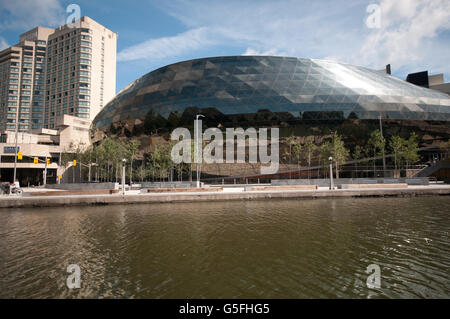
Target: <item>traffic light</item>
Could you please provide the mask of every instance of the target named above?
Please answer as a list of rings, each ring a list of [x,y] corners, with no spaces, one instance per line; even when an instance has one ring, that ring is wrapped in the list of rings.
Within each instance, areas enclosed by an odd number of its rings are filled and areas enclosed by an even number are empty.
[[[49,165],[51,164],[51,159],[49,158],[46,159],[46,164]]]
[[[22,160],[23,158],[23,152],[18,152],[17,156],[18,158],[18,160]]]
[[[77,161],[75,160],[73,160],[73,166],[77,166]]]
[[[34,164],[38,164],[38,160],[39,161],[38,157],[34,157]]]

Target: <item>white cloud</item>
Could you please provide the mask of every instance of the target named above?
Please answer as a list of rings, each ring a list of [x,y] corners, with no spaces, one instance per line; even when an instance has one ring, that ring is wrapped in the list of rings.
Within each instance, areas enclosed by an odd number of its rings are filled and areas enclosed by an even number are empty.
[[[405,68],[409,66],[422,65],[426,68],[426,63],[437,65],[436,57],[442,57],[439,53],[443,50],[449,54],[447,43],[442,43],[439,39],[439,31],[450,30],[450,2],[446,0],[404,0],[398,1],[384,0],[380,3],[381,11],[381,29],[375,29],[366,37],[359,51],[350,59],[370,66],[392,63],[397,68]],[[446,72],[450,71],[448,64],[448,58],[439,62]],[[434,50],[430,51],[431,46]]]
[[[120,61],[147,60],[159,59],[167,57],[176,56],[198,49],[206,45],[211,45],[214,41],[211,35],[207,28],[198,28],[170,37],[166,37],[148,40],[139,44],[127,48],[118,53],[117,60]]]
[[[286,56],[286,54],[282,52],[280,52],[276,49],[270,49],[265,51],[261,51],[251,48],[247,48],[247,49],[243,54],[243,55],[250,56]]]
[[[119,60],[151,59],[155,57],[168,58],[179,53],[189,53],[193,50],[207,49],[215,46],[228,47],[244,47],[242,54],[254,52],[254,54],[290,55],[294,56],[299,54],[299,48],[306,49],[305,56],[318,56],[314,51],[318,43],[330,42],[330,26],[319,22],[323,20],[333,21],[333,16],[340,13],[344,16],[345,8],[351,8],[354,4],[336,5],[332,0],[328,3],[314,3],[306,2],[302,7],[298,1],[251,1],[245,0],[217,1],[196,1],[176,0],[164,2],[160,5],[166,12],[185,24],[190,31],[170,38],[151,39],[127,49],[119,53]],[[193,44],[188,44],[191,40],[191,33],[197,30],[202,30],[201,36],[196,36]],[[343,22],[336,19],[337,23],[345,23],[345,18]],[[342,33],[336,39],[346,34]],[[141,53],[132,52],[136,50]]]
[[[203,1],[185,0],[172,0],[159,5],[165,12],[183,23],[189,31],[170,38],[152,39],[119,53],[122,60],[135,59],[153,59],[152,54],[158,58],[172,57],[176,55],[189,55],[202,49],[222,48],[235,54],[253,55],[282,55],[333,60],[380,69],[387,63],[391,63],[394,71],[406,73],[432,68],[436,71],[450,73],[450,67],[448,63],[450,27],[450,0],[380,0],[382,16],[381,29],[368,29],[364,23],[368,15],[366,8],[375,1],[367,0],[343,1],[316,1],[282,0],[278,1],[260,0],[230,0],[226,1],[214,0]],[[197,30],[203,30],[194,38],[191,33]],[[136,49],[141,53],[132,52]]]
[[[10,46],[3,37],[0,37],[0,51],[5,49],[9,47]]]
[[[221,35],[222,45],[230,45],[239,46],[259,52],[275,52],[293,56],[316,57],[328,55],[327,48],[333,47],[347,49],[349,44],[344,40],[355,33],[355,29],[363,25],[362,16],[355,18],[348,14],[362,1],[349,2],[321,1],[316,2],[287,0],[279,1],[267,1],[262,0],[254,1],[245,0],[215,1],[197,1],[179,0],[164,3],[163,9],[169,14],[182,22],[190,28],[203,27],[211,28]]]
[[[64,24],[65,12],[58,0],[0,0],[0,6],[2,13],[3,21],[0,22],[0,29],[30,29],[37,26],[56,26]]]

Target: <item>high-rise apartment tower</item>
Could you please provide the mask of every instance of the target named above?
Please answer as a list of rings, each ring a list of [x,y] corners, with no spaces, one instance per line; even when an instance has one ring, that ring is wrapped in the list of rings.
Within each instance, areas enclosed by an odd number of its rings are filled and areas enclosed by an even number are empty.
[[[42,129],[56,129],[56,118],[64,114],[92,120],[107,102],[115,96],[116,67],[116,52],[117,34],[109,30],[95,21],[88,17],[83,17],[72,25],[65,25],[55,29],[40,27],[35,28],[21,35],[18,44],[0,52],[0,131],[15,130],[17,125],[20,132],[30,132]]]

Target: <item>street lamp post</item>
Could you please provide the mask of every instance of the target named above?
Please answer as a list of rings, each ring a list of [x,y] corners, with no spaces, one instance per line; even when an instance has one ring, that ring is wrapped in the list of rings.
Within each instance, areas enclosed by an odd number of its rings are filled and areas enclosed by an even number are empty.
[[[17,163],[18,149],[17,151],[18,143],[18,139],[19,121],[19,114],[21,110],[21,102],[19,105],[18,111],[16,114],[15,133],[15,156],[14,167],[13,180],[13,184],[15,184],[17,176]],[[11,196],[11,192],[10,190],[10,194]]]
[[[122,162],[122,195],[125,195],[125,175],[126,163],[126,159],[123,159]]]
[[[386,177],[386,165],[385,148],[384,142],[383,144],[382,154],[383,158],[383,177]],[[383,140],[384,141],[383,133],[382,122],[382,118],[380,113],[379,118],[380,133],[381,137]]]
[[[17,151],[18,143],[18,114],[20,113],[17,113],[16,120],[15,138],[15,155],[14,166],[13,179],[13,183],[14,185],[16,181],[17,171],[17,163],[18,149]],[[11,195],[11,186],[10,188],[9,195]]]
[[[45,165],[43,177],[43,184],[44,188],[46,187],[47,177],[47,166],[48,160],[47,162],[47,157],[45,157]]]
[[[330,190],[334,190],[333,173],[333,159],[330,155],[329,159],[330,163]]]
[[[204,118],[205,116],[201,114],[197,114],[196,117],[195,126],[194,131],[195,129],[195,139],[196,137],[195,144],[196,149],[195,151],[196,169],[196,173],[197,177],[196,180],[197,188],[200,188],[200,178],[199,165],[199,161],[201,161],[200,157],[199,146],[199,136],[202,128],[201,121],[199,118],[202,117]]]

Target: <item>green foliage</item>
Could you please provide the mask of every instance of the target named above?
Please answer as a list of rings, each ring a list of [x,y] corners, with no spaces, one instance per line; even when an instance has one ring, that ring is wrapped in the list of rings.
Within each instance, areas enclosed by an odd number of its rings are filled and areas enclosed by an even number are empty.
[[[404,154],[404,162],[405,160],[407,166],[413,164],[417,163],[419,161],[420,157],[418,153],[419,148],[418,143],[418,136],[414,131],[410,136],[406,143],[406,146]]]
[[[159,145],[155,144],[153,151],[149,155],[146,163],[149,171],[153,178],[159,178],[161,181],[169,176],[169,168],[173,167],[173,163],[171,159],[171,155],[172,143],[166,144],[161,144]]]
[[[300,143],[297,143],[292,146],[292,154],[293,158],[297,164],[299,164],[301,159],[302,151],[302,147]]]
[[[349,151],[346,147],[340,135],[336,132],[334,132],[331,141],[328,141],[321,145],[320,151],[320,155],[323,163],[328,163],[330,155],[332,157],[336,167],[336,177],[339,178],[339,167],[346,162],[349,156]]]
[[[312,161],[314,157],[314,155],[318,148],[311,139],[307,139],[304,144],[303,147],[304,150],[303,155],[303,159],[307,162],[309,170],[308,171],[308,178],[310,178],[311,170],[310,171]]]
[[[384,137],[381,136],[381,132],[378,130],[374,130],[370,135],[368,142],[369,154],[372,154],[374,157],[382,155],[385,144],[386,143]]]
[[[321,144],[319,148],[320,158],[322,163],[328,163],[330,155],[331,156],[332,156],[331,151],[331,142],[328,141],[328,142]]]
[[[308,139],[309,140],[306,140],[303,146],[304,151],[303,154],[303,159],[307,162],[308,166],[309,167],[310,167],[315,154],[318,149],[318,148],[314,143],[312,140]]]
[[[389,141],[389,149],[392,153],[394,157],[394,167],[396,171],[398,167],[402,161],[405,151],[407,142],[406,140],[399,136],[392,136],[390,140]]]
[[[138,179],[141,182],[145,181],[149,175],[149,169],[145,161],[139,165],[135,172],[135,175]]]
[[[357,145],[354,150],[352,156],[354,160],[358,160],[364,158],[364,154],[365,152],[362,146],[358,145]]]
[[[296,137],[292,135],[285,139],[285,143],[288,147],[288,151],[283,154],[282,153],[282,157],[287,163],[291,163],[293,158],[293,146],[297,145],[296,144]]]
[[[349,150],[346,148],[344,143],[340,135],[336,132],[334,132],[332,138],[332,139],[330,147],[331,151],[331,155],[333,158],[334,162],[338,165],[345,163],[349,156]]]
[[[86,152],[86,145],[83,143],[77,143],[71,142],[68,147],[65,150],[61,157],[61,166],[66,167],[70,166],[73,160],[77,160],[77,162],[79,162],[85,157],[84,153]]]
[[[174,129],[178,127],[180,120],[180,116],[179,118],[178,112],[171,112],[169,115],[167,122],[167,127],[170,129]]]
[[[81,170],[86,170],[86,165],[94,164],[93,176],[97,176],[99,181],[116,181],[120,178],[123,158],[127,159],[127,175],[132,181],[134,177],[141,181],[148,179],[159,180],[167,179],[172,168],[180,180],[186,175],[191,176],[195,169],[202,170],[202,164],[181,164],[175,165],[171,160],[170,154],[173,144],[167,142],[162,139],[153,139],[157,143],[152,145],[151,151],[145,154],[139,154],[140,142],[135,139],[120,139],[115,136],[109,136],[98,145],[87,147],[82,144],[72,143],[62,156],[62,165],[68,167],[74,159],[85,165],[79,167],[81,177]],[[396,169],[417,163],[420,159],[418,137],[417,133],[412,133],[408,139],[395,135],[389,137],[388,142],[381,136],[380,131],[375,129],[370,133],[369,137],[358,139],[356,146],[352,139],[346,141],[352,149],[352,160],[372,161],[376,172],[375,162],[372,158],[381,156],[387,144],[387,155],[392,154],[392,157],[387,157],[390,164]],[[333,163],[335,167],[336,177],[339,178],[340,167],[347,162],[350,152],[339,133],[335,130],[329,139],[319,145],[315,145],[313,138],[307,138],[303,144],[299,143],[297,137],[292,135],[285,138],[285,146],[281,155],[285,162],[298,164],[305,163],[310,169],[312,165],[322,164],[326,168],[329,163],[329,157],[333,157]],[[151,116],[152,111],[150,111],[147,118],[146,127],[152,131],[159,127],[158,117]],[[172,112],[166,122],[168,127],[177,126],[179,119],[178,113]],[[450,149],[450,140],[448,144],[442,143],[441,148]],[[192,158],[195,148],[191,146]],[[203,141],[203,149],[206,141]]]
[[[414,131],[407,140],[399,136],[392,136],[389,142],[389,149],[392,153],[394,157],[394,165],[396,170],[400,165],[404,164],[407,166],[416,163],[420,158],[418,153],[419,149],[418,141],[417,143],[418,136]]]

